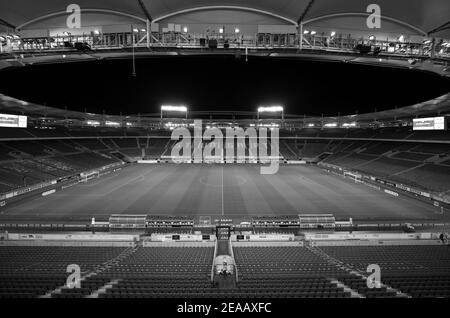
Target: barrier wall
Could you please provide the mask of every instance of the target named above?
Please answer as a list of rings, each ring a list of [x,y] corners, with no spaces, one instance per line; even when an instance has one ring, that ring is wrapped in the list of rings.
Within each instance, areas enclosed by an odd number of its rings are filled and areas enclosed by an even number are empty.
[[[139,240],[139,235],[124,235],[116,234],[112,235],[108,234],[37,234],[15,233],[8,233],[7,240],[24,241],[88,241],[116,242],[133,242]]]
[[[239,235],[233,234],[235,235],[231,235],[231,241],[236,242],[243,242],[241,241],[247,242],[268,241],[277,242],[275,241],[285,242],[294,241],[295,237],[294,234],[282,234],[284,235],[276,234],[264,234],[258,235],[254,234],[250,235]]]
[[[189,242],[171,241],[167,241],[159,242],[147,240],[143,242],[143,247],[212,247],[216,246],[214,241],[194,242]]]
[[[442,242],[435,240],[402,240],[398,241],[395,240],[391,241],[316,241],[311,243],[312,246],[353,246],[411,246],[438,245],[442,245]]]
[[[305,242],[301,241],[284,241],[276,242],[270,241],[272,242],[266,241],[267,242],[261,241],[252,242],[246,241],[233,241],[233,248],[236,247],[303,247]]]
[[[397,240],[395,241],[404,240],[429,240],[433,239],[432,233],[332,233],[328,234],[318,233],[304,233],[304,239],[310,241],[333,241],[364,240],[369,240],[373,241],[376,240],[380,241],[385,240]]]
[[[153,233],[155,234],[151,234],[150,240],[154,242],[214,242],[216,239],[215,235],[197,234],[175,234],[177,233],[169,234],[157,234]]]
[[[0,246],[56,246],[79,247],[133,247],[137,244],[134,242],[118,242],[86,241],[34,241],[20,240],[18,241],[0,241]]]

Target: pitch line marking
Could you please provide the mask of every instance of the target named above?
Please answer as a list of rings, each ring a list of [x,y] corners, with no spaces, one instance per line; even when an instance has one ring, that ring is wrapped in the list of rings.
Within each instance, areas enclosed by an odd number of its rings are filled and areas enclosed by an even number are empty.
[[[129,185],[137,181],[139,182],[145,180],[145,176],[146,176],[154,169],[150,169],[149,171],[142,175],[140,175],[134,178],[123,184],[121,184],[109,191],[105,193],[97,194],[97,196],[103,196],[108,195],[115,191],[119,190],[121,188]]]

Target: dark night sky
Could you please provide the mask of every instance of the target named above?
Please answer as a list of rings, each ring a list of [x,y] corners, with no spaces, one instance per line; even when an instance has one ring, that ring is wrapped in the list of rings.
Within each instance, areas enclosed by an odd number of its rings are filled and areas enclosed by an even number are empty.
[[[285,59],[249,57],[249,62],[232,56],[200,56],[136,59],[137,78],[132,77],[132,60],[113,60],[30,66],[24,68],[5,70],[0,73],[0,92],[15,97],[31,102],[68,109],[100,113],[104,110],[108,114],[129,114],[158,112],[161,104],[186,104],[192,110],[237,110],[254,111],[259,105],[284,104],[286,113],[295,114],[320,115],[353,114],[357,110],[361,113],[409,105],[434,98],[450,91],[450,80],[423,72],[356,65],[332,62],[316,62]]]

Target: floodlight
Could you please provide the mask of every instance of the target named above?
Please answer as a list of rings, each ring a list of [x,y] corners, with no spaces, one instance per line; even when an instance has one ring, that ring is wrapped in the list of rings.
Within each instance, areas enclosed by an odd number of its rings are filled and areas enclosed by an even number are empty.
[[[240,32],[239,28],[235,28],[235,33],[239,33]]]
[[[336,34],[336,32],[334,31],[331,32],[331,37],[334,37]]]
[[[324,127],[333,128],[338,126],[338,124],[336,123],[328,123],[324,125]]]
[[[405,35],[400,35],[398,39],[399,42],[403,43],[405,39],[404,36]]]
[[[87,125],[96,126],[100,125],[100,122],[99,121],[89,120],[86,122]]]
[[[316,33],[316,31],[311,31],[311,35],[315,35]]]
[[[374,35],[370,35],[369,38],[370,41],[374,41],[375,40],[375,36]]]
[[[133,31],[134,32],[136,33],[140,31],[136,28],[134,28]]]
[[[186,33],[188,32],[188,28],[186,26],[183,28],[183,32]]]
[[[96,35],[99,35],[100,34],[99,30],[95,29],[97,30],[95,30],[92,32]]]
[[[222,34],[224,33],[224,28],[222,27],[220,28],[219,29],[219,33]]]
[[[309,34],[309,31],[308,30],[304,30],[303,33],[304,34]]]
[[[106,126],[110,126],[115,127],[120,126],[120,123],[118,122],[110,121],[106,121],[105,124]]]
[[[162,106],[161,107],[161,111],[181,112],[187,112],[187,107],[185,106],[174,106],[164,105]]]
[[[284,108],[281,106],[272,106],[268,107],[259,107],[258,110],[259,114],[261,112],[283,112]]]

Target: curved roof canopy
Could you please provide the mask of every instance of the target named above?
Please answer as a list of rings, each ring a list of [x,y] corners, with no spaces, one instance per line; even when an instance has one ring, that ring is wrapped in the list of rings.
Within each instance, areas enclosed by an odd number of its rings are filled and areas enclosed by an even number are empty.
[[[345,14],[367,15],[367,6],[372,3],[380,5],[382,17],[403,23],[422,34],[432,33],[439,37],[450,37],[450,0],[376,0],[341,0],[337,1],[323,0],[190,0],[43,0],[36,1],[30,0],[0,1],[0,27],[15,28],[24,28],[32,22],[47,17],[66,12],[68,4],[76,3],[87,12],[105,12],[129,17],[144,21],[148,18],[154,21],[170,16],[192,11],[225,8],[256,12],[272,15],[288,22],[296,23],[300,20],[306,22],[317,19],[334,17]]]

